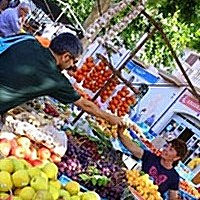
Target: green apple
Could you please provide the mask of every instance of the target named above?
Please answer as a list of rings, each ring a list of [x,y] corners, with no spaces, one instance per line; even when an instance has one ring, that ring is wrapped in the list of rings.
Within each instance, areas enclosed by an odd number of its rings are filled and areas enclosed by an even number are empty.
[[[14,168],[14,172],[19,171],[17,170],[25,169],[25,166],[23,162],[17,159],[12,159],[12,161]]]
[[[59,193],[59,197],[60,197],[64,200],[70,200],[70,193],[67,191],[63,189],[61,189]]]
[[[81,200],[98,200],[99,199],[95,193],[91,191],[83,193],[82,197],[81,195]]]
[[[0,162],[0,170],[2,171],[6,171],[10,173],[11,174],[14,170],[14,168],[12,160],[8,158],[4,158],[6,159],[1,159]]]
[[[48,190],[49,192],[52,196],[54,200],[57,200],[59,196],[59,189],[57,189],[57,188],[50,184],[49,183]]]
[[[80,191],[80,186],[78,182],[74,181],[72,181],[68,182],[65,186],[65,188],[70,194],[71,195],[77,195]]]
[[[8,199],[9,195],[10,194],[4,193],[0,193],[0,198],[1,200],[5,200]]]
[[[45,164],[45,165],[42,169],[44,173],[48,176],[49,179],[55,179],[53,180],[57,179],[58,170],[57,166],[53,163],[49,163]]]
[[[25,200],[21,198],[22,197],[16,196],[12,196],[12,200]]]
[[[40,176],[42,171],[41,171],[39,167],[32,167],[27,170],[29,175],[31,178],[35,176]]]
[[[34,198],[35,192],[35,191],[32,187],[28,186],[23,188],[22,188],[19,193],[19,197],[20,197],[24,200],[32,200],[33,196]]]
[[[35,191],[42,190],[48,190],[48,183],[44,177],[38,176],[34,176],[31,180],[30,185]]]
[[[61,185],[60,181],[56,180],[51,180],[50,179],[49,184],[52,185],[58,189],[61,189]]]
[[[28,174],[27,170],[22,169],[20,170],[19,170],[12,174],[12,178],[14,186],[20,188],[28,185],[30,181],[30,178]]]
[[[49,180],[47,175],[42,171],[41,170],[41,175],[40,176],[44,178],[46,180],[47,184]]]
[[[11,175],[6,171],[1,171],[0,174],[0,192],[6,192],[11,190],[13,186],[12,180],[11,179]]]
[[[37,192],[34,196],[32,200],[53,200],[53,198],[51,194],[46,190],[41,190],[37,191]]]
[[[81,198],[77,195],[73,195],[75,196],[71,196],[70,200],[81,200]],[[92,199],[87,199],[90,200]]]

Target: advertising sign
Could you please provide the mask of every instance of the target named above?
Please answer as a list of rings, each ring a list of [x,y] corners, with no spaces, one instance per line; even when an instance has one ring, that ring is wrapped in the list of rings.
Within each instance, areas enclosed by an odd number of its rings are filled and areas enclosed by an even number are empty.
[[[196,112],[200,113],[200,102],[196,99],[195,98],[190,96],[186,94],[184,94],[180,99],[179,101]]]

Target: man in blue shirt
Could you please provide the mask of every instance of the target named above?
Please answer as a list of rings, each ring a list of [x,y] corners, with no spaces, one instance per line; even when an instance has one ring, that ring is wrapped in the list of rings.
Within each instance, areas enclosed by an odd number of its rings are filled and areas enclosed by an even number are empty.
[[[26,3],[22,2],[15,8],[8,8],[1,13],[0,16],[0,36],[3,37],[13,35],[19,33],[23,23],[24,19],[28,13],[29,11],[29,5]]]

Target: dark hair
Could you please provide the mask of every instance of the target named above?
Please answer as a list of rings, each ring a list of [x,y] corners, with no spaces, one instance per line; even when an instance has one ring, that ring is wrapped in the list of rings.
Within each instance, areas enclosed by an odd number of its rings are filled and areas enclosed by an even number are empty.
[[[180,160],[183,160],[187,154],[188,150],[187,151],[187,146],[185,142],[183,140],[179,139],[175,138],[177,139],[174,139],[169,142],[176,151],[177,152],[177,156],[181,157],[180,158]],[[176,161],[172,164],[175,166],[178,164],[179,160],[177,161]]]
[[[83,48],[80,40],[74,35],[70,33],[62,33],[60,34],[54,38],[52,40],[49,47],[54,53],[60,55],[64,53],[69,52],[72,56],[77,57],[83,53]]]

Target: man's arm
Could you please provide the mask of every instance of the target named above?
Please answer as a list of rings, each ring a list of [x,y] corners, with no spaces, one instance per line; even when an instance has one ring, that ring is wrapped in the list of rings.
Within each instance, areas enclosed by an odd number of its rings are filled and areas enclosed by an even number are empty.
[[[176,190],[169,190],[169,200],[180,200],[178,193],[178,191]]]
[[[73,103],[75,104],[75,105],[79,107],[84,111],[97,117],[99,117],[107,121],[112,125],[114,125],[123,126],[124,124],[122,119],[114,115],[108,113],[102,110],[96,105],[92,102],[82,97],[80,99]]]
[[[132,153],[133,153],[134,156],[140,159],[141,159],[144,153],[144,150],[136,145],[135,143],[131,141],[129,137],[123,134],[123,131],[119,131],[119,137],[121,141],[128,150]]]

